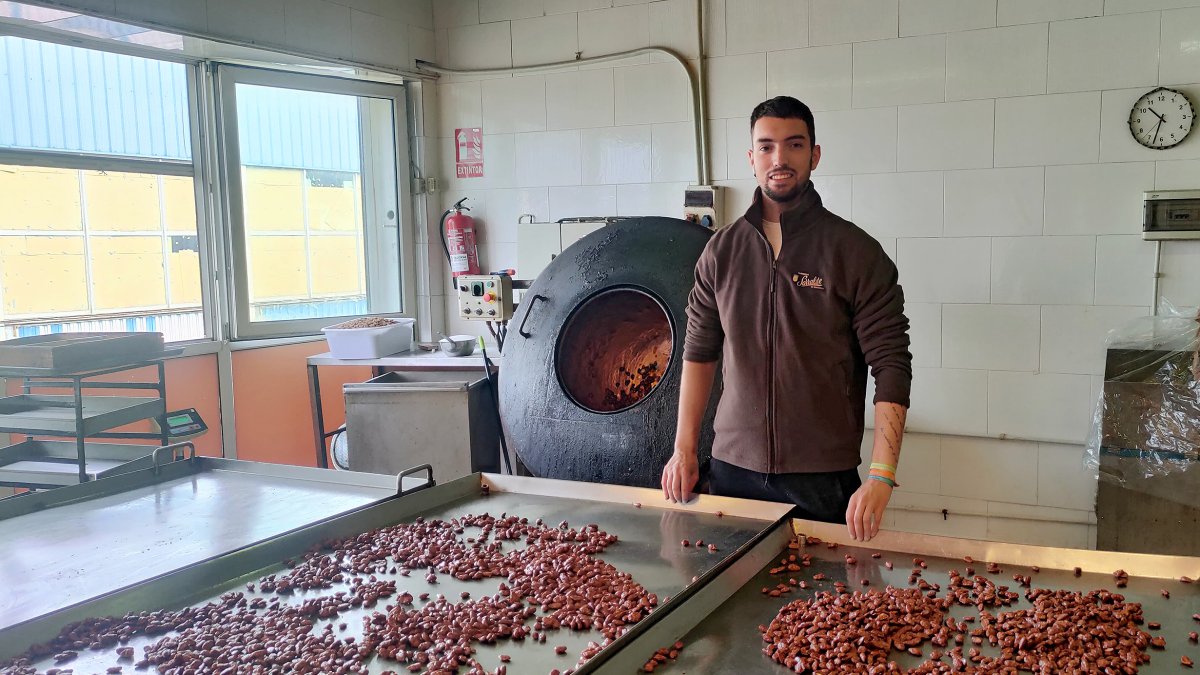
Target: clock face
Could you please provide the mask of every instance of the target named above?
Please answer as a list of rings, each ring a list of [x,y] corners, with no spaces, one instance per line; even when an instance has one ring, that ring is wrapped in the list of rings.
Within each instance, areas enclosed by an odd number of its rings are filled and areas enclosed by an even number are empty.
[[[1129,124],[1131,134],[1141,145],[1154,149],[1165,149],[1181,143],[1191,130],[1195,117],[1195,110],[1184,93],[1161,87],[1142,96],[1134,105],[1130,113]]]

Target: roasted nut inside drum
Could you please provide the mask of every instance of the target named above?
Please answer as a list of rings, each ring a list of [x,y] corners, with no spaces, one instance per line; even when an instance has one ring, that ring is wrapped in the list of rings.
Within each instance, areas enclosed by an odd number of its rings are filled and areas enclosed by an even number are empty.
[[[583,408],[596,412],[615,412],[630,407],[650,394],[660,382],[671,359],[674,334],[669,317],[659,302],[643,291],[631,288],[614,288],[594,296],[579,306],[567,321],[559,341],[556,359],[562,386],[570,398]]]

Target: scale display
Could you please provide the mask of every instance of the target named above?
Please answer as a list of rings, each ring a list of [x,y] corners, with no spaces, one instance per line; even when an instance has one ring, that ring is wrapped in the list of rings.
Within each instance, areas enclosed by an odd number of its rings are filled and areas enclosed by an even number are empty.
[[[168,412],[158,419],[158,425],[161,429],[165,429],[167,434],[174,438],[183,437],[191,437],[199,435],[207,431],[208,427],[194,408]]]

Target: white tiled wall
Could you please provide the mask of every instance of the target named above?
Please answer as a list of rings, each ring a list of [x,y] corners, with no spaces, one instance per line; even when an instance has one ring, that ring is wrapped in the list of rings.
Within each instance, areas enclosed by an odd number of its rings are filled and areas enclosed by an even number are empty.
[[[946,99],[953,100],[1035,95],[1045,92],[1047,57],[1047,23],[1036,23],[1025,25],[954,33],[947,36],[947,62]],[[996,68],[997,59],[1005,62],[1005,68]]]
[[[858,107],[875,107],[887,105],[901,105],[944,101],[946,85],[946,39],[944,35],[914,37],[871,41],[858,43],[853,46],[853,106]]]
[[[1085,548],[1094,546],[1096,476],[1087,466],[1080,446],[1008,440],[1002,441],[909,432],[905,438],[903,459],[896,476],[901,489],[894,492],[885,517],[885,527],[940,535],[1033,544]],[[864,462],[868,461],[873,436],[869,430],[861,446]],[[865,462],[859,473],[866,475]]]

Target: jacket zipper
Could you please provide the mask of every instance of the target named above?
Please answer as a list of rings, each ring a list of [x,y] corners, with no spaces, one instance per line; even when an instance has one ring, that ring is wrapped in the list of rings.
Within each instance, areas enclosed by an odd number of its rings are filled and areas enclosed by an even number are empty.
[[[768,345],[768,384],[767,417],[768,453],[767,472],[772,473],[775,466],[775,395],[774,358],[776,311],[776,276],[777,262],[773,256],[771,268],[770,303],[769,316]]]
[[[769,296],[768,335],[767,353],[768,357],[768,383],[766,421],[767,425],[767,473],[772,473],[775,466],[775,397],[774,358],[776,311],[776,293],[777,259],[774,250],[764,232],[759,232],[771,262],[771,276]]]

